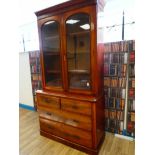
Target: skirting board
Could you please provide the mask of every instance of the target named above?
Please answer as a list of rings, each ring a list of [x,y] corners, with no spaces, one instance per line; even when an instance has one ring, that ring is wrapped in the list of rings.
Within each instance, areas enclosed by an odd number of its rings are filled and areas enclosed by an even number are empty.
[[[132,141],[134,141],[134,138],[131,137],[118,134],[115,134],[115,136],[120,138]]]
[[[33,111],[36,111],[34,107],[27,105],[19,103],[19,107],[25,109]]]

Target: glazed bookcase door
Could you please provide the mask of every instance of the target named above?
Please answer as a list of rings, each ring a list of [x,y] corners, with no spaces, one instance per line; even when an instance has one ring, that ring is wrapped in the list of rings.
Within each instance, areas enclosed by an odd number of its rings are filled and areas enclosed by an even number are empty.
[[[43,81],[44,87],[47,89],[62,89],[62,78],[61,59],[61,50],[60,31],[60,25],[59,21],[52,19],[44,22],[41,27],[42,49],[42,63]]]
[[[91,44],[90,40],[91,36],[90,23],[90,15],[86,13],[77,13],[70,15],[65,21],[66,42],[66,47],[67,67],[68,87],[68,89],[75,90],[85,90],[90,91],[92,87],[91,70],[91,51],[90,44]]]

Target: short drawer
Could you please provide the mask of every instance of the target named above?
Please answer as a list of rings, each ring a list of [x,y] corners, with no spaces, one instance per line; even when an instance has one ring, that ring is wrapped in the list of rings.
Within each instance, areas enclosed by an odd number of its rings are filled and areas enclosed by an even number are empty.
[[[91,115],[91,104],[90,102],[80,101],[69,99],[61,99],[61,107],[64,111],[65,110],[81,114],[90,115]]]
[[[61,110],[51,109],[53,110],[46,112],[48,111],[39,110],[39,114],[40,118],[43,118],[59,122],[63,123],[67,125],[68,125],[82,129],[84,129],[90,131],[92,130],[92,121],[90,116],[85,116],[74,113],[69,112]]]
[[[89,147],[92,147],[92,137],[91,132],[87,132],[70,126],[66,125],[62,123],[57,122],[44,119],[41,119],[40,117],[40,130],[41,130],[50,134],[55,135],[59,137],[63,138],[76,143]]]
[[[37,93],[37,102],[38,108],[42,107],[53,108],[60,109],[60,99],[56,97],[45,95],[38,95]]]

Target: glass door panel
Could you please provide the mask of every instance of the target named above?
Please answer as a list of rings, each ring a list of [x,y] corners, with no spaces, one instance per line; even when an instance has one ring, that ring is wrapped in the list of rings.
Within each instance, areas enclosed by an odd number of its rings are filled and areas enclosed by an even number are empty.
[[[69,88],[78,89],[90,90],[91,88],[90,66],[90,19],[89,15],[84,13],[79,13],[81,14],[76,14],[69,17],[66,21],[66,25],[67,45],[67,58],[68,72]]]
[[[60,42],[59,27],[59,23],[56,21],[48,21],[43,25],[41,30],[42,36],[42,42],[43,56],[44,66],[45,84],[47,86],[55,86],[60,87],[62,84],[61,68],[60,55]]]

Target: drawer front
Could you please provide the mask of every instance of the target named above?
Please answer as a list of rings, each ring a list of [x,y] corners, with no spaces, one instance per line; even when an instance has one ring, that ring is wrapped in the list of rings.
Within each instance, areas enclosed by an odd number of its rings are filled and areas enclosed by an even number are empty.
[[[39,108],[42,107],[53,108],[60,109],[60,99],[56,97],[49,96],[37,95],[37,103]]]
[[[70,126],[66,125],[65,124],[53,121],[45,120],[47,119],[41,119],[40,117],[40,128],[41,130],[50,134],[52,134],[60,137],[71,141],[88,147],[92,147],[92,139],[91,132],[87,132]]]
[[[68,99],[61,99],[61,107],[64,111],[65,110],[78,113],[80,114],[91,115],[91,103],[89,102],[80,101]]]
[[[92,124],[91,117],[87,116],[83,116],[82,114],[82,116],[78,114],[65,111],[61,110],[57,110],[51,109],[53,110],[46,112],[48,111],[42,111],[44,110],[39,111],[39,116],[42,118],[44,118],[59,122],[63,123],[67,125],[68,125],[82,129],[84,129],[90,131],[92,130]]]

